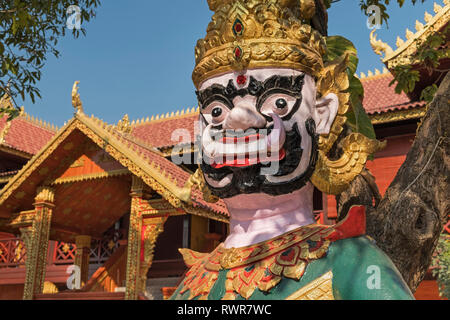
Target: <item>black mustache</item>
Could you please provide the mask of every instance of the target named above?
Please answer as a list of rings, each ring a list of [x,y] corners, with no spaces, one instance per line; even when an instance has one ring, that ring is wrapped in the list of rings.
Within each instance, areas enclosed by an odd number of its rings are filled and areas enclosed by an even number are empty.
[[[228,175],[233,174],[232,182],[223,188],[216,188],[209,186],[213,194],[222,198],[229,198],[242,193],[246,194],[259,192],[263,192],[272,195],[279,195],[288,193],[297,190],[305,185],[311,176],[314,170],[317,157],[318,136],[315,132],[315,124],[314,120],[310,118],[305,123],[306,130],[312,139],[312,152],[309,165],[303,174],[289,181],[275,184],[268,182],[264,176],[260,175],[261,168],[266,167],[270,167],[271,164],[265,164],[259,163],[246,167],[223,167],[219,169],[215,169],[203,161],[200,164],[202,171],[215,181],[220,181]],[[283,176],[292,173],[299,165],[304,151],[301,147],[302,137],[296,122],[290,131],[286,131],[286,141],[284,145],[286,155],[284,159],[280,161],[279,171],[274,176]]]

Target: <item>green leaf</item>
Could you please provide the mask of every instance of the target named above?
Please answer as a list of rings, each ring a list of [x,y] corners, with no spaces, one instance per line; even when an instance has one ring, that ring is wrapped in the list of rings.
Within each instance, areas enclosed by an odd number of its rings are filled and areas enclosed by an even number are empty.
[[[371,139],[376,139],[375,132],[372,123],[363,106],[362,102],[364,95],[364,89],[360,80],[354,76],[359,61],[357,55],[357,51],[352,42],[345,38],[340,36],[332,36],[327,38],[327,53],[323,60],[326,62],[332,61],[347,54],[349,57],[349,62],[347,68],[347,74],[349,78],[349,87],[348,91],[350,94],[350,101],[351,107],[346,115],[347,119],[347,124],[353,132],[360,133]]]
[[[371,139],[376,139],[376,135],[371,121],[364,108],[362,103],[363,93],[363,87],[359,79],[352,75],[350,78],[350,95],[351,107],[346,115],[348,124],[354,132],[360,133]]]
[[[425,101],[430,102],[433,100],[436,93],[438,89],[438,87],[436,84],[432,84],[424,89],[421,93],[420,99]]]
[[[66,34],[67,8],[74,3],[80,7],[83,21],[87,22],[95,16],[95,10],[100,4],[100,0],[67,0],[49,1],[27,0],[0,1],[0,9],[1,15],[0,24],[2,29],[0,43],[0,75],[2,82],[11,84],[11,96],[20,96],[23,100],[29,96],[33,102],[38,95],[36,86],[41,76],[41,71],[50,53],[58,57],[59,53],[56,48],[59,39]]]
[[[354,96],[353,98],[359,97],[362,100],[364,96],[364,88],[360,80],[348,71],[349,81],[349,92]]]
[[[407,94],[413,91],[416,83],[420,80],[420,73],[416,70],[412,70],[411,66],[407,65],[399,65],[394,68],[393,72],[394,78],[389,85],[391,86],[396,82],[395,92],[399,95],[402,91]]]
[[[349,57],[349,63],[348,67],[350,70],[351,74],[355,74],[357,67],[359,61],[357,55],[357,51],[355,47],[351,41],[343,37],[339,36],[331,36],[327,38],[326,42],[327,46],[327,52],[324,57],[324,61],[328,62],[334,60],[339,57],[341,57],[348,53]]]

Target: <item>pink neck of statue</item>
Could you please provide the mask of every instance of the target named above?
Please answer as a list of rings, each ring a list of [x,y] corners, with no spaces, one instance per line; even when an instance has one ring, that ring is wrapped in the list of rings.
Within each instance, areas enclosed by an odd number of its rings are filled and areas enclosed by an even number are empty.
[[[230,223],[230,233],[224,244],[226,248],[237,248],[252,245],[276,237],[285,233],[303,226],[315,223],[313,212],[313,187],[309,182],[305,187],[290,194],[278,196],[269,196],[265,194],[259,194],[239,195],[235,197],[224,200],[227,206],[231,216]]]

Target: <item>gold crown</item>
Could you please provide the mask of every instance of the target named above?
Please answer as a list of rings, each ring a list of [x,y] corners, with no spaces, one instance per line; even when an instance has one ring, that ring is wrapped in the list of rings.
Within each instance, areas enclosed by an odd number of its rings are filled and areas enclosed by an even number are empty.
[[[311,18],[315,12],[315,0],[208,0],[209,8],[215,12],[207,29],[207,34],[205,38],[198,41],[195,52],[196,64],[192,77],[196,88],[206,79],[232,71],[268,67],[298,69],[316,77],[323,67],[322,57],[326,51],[325,39],[309,25],[301,22]]]

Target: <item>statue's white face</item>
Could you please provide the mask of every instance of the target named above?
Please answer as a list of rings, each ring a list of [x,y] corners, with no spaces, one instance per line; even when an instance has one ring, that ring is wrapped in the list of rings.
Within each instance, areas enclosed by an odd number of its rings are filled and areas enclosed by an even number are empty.
[[[278,195],[290,193],[303,187],[309,179],[314,169],[317,152],[317,139],[319,134],[328,134],[338,110],[338,97],[333,93],[316,101],[316,86],[312,77],[299,71],[286,69],[253,69],[243,74],[231,72],[208,80],[201,84],[198,94],[201,115],[202,131],[201,141],[203,156],[202,168],[206,181],[213,193],[222,198],[227,198],[244,193],[264,193],[272,195]]]

